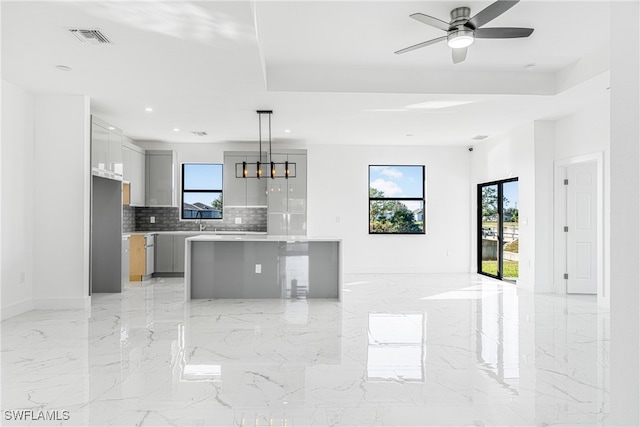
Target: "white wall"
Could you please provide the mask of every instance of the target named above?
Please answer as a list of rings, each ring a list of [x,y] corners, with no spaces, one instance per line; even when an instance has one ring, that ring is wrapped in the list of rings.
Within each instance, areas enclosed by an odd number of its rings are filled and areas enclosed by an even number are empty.
[[[308,236],[336,236],[343,239],[345,252],[344,273],[385,272],[469,272],[469,169],[469,152],[463,147],[353,146],[282,144],[274,144],[274,150],[281,148],[307,148],[308,155]],[[375,164],[426,164],[427,235],[409,235],[385,236],[368,234],[368,166]],[[171,144],[141,141],[135,143],[146,149],[170,149],[176,151],[178,162],[223,162],[223,151],[257,151],[257,144],[250,143],[194,144]]]
[[[2,320],[33,309],[33,222],[34,214],[33,163],[34,133],[33,129],[34,99],[33,95],[10,83],[3,81],[1,89],[2,93],[2,178],[1,194],[2,204],[2,265],[1,269],[2,279]]]
[[[519,273],[518,286],[534,290],[535,280],[535,175],[534,165],[535,153],[534,122],[518,128],[507,134],[486,140],[476,145],[472,154],[470,187],[472,203],[468,216],[471,222],[471,236],[477,236],[477,184],[518,177],[519,199],[518,203],[520,227],[519,254]],[[475,244],[471,247],[472,271],[476,271],[475,264],[477,249]]]
[[[610,157],[611,123],[610,112],[610,103],[608,97],[606,102],[593,106],[556,122],[555,140],[556,140],[554,157],[555,161],[564,161],[572,158],[599,153],[603,155],[604,192],[603,197],[603,220],[604,224],[603,237],[603,246],[604,258],[603,263],[604,295],[599,295],[601,300],[608,301],[610,293],[610,269],[611,257],[610,253],[611,195],[610,186],[611,178]],[[608,305],[607,301],[602,305]]]
[[[46,214],[37,216],[32,224],[35,238],[34,253],[34,302],[36,308],[83,308],[89,306],[89,244],[90,222],[90,126],[89,99],[85,96],[39,95],[35,97],[34,124],[34,191],[32,206],[44,210]]]
[[[640,176],[639,171],[640,159],[640,2],[611,2],[611,145],[610,149],[611,251],[611,306],[610,390],[611,410],[610,425],[640,426],[640,325]],[[626,31],[616,31],[622,27]]]
[[[469,224],[468,215],[470,210],[469,171],[469,153],[465,147],[461,147],[355,146],[316,145],[308,147],[308,235],[313,236],[335,236],[343,239],[344,249],[344,273],[429,272],[469,272]],[[368,165],[426,164],[426,235],[368,235]]]

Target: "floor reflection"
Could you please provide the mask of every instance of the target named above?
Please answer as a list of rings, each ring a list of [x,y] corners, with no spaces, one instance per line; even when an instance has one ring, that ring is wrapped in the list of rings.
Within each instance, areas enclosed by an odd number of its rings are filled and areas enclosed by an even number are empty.
[[[420,381],[425,381],[425,365],[426,317],[424,313],[369,313],[367,367],[367,380]]]
[[[499,285],[488,284],[481,287],[481,297],[476,300],[476,313],[477,317],[476,340],[478,362],[482,369],[486,372],[500,384],[517,395],[519,386],[519,317],[518,298],[515,287],[510,284]]]
[[[607,425],[609,421],[609,316],[592,297],[527,293],[512,285],[468,275],[350,275],[343,302],[330,299],[206,300],[184,302],[184,283],[179,279],[159,280],[126,289],[123,294],[95,295],[91,311],[34,311],[2,322],[2,407],[6,410],[25,408],[70,410],[71,422],[64,425],[173,425],[177,426],[242,425],[344,426],[349,425],[523,425]]]

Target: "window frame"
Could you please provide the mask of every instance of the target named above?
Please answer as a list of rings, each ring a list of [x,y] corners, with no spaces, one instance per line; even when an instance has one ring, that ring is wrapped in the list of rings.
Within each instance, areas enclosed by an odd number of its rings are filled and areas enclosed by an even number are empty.
[[[410,164],[400,164],[390,165],[370,164],[368,167],[368,214],[369,221],[368,230],[368,234],[373,235],[426,235],[426,165]],[[423,215],[422,228],[421,232],[372,232],[371,213],[371,201],[415,201],[422,202]],[[420,167],[422,171],[422,197],[371,197],[371,167],[375,168],[382,167],[394,168],[395,167]]]
[[[202,162],[198,163],[192,162],[185,162],[181,164],[180,174],[181,172],[181,190],[180,197],[181,201],[180,206],[180,221],[222,221],[224,218],[224,163],[212,163],[208,162],[206,163]],[[185,193],[204,193],[219,194],[222,202],[222,208],[220,212],[220,218],[204,218],[200,217],[192,218],[184,218],[184,199]],[[221,188],[220,190],[204,189],[185,189],[185,167],[190,165],[203,165],[220,166],[221,168],[220,178]]]

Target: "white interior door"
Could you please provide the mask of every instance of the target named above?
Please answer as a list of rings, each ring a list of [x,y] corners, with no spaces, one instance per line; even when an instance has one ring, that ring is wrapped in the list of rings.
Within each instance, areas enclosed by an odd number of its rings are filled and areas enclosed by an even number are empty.
[[[566,234],[567,240],[567,293],[586,294],[597,294],[597,201],[597,162],[587,162],[567,166],[567,230]]]

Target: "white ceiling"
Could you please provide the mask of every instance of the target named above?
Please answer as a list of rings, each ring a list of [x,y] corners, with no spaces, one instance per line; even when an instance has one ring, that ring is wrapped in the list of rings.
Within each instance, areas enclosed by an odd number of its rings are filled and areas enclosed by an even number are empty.
[[[110,1],[58,2],[2,1],[2,78],[36,93],[89,94],[93,113],[121,128],[132,139],[174,142],[213,142],[257,140],[258,132],[256,109],[273,109],[273,141],[293,140],[309,143],[471,145],[474,135],[496,135],[533,120],[558,118],[608,98],[609,1],[522,1],[485,27],[508,26],[536,28],[531,38],[510,40],[476,40],[464,63],[453,65],[445,42],[401,55],[392,52],[443,34],[408,17],[418,11],[448,21],[450,9],[470,5],[472,16],[493,2],[489,1],[382,1],[132,2]],[[99,28],[113,43],[109,45],[82,45],[68,34],[67,28]],[[443,109],[406,108],[426,101],[459,101],[468,103]],[[68,65],[73,71],[59,71],[55,65]],[[207,131],[206,137],[194,136],[190,131]],[[525,70],[526,64],[536,64],[534,70]]]

